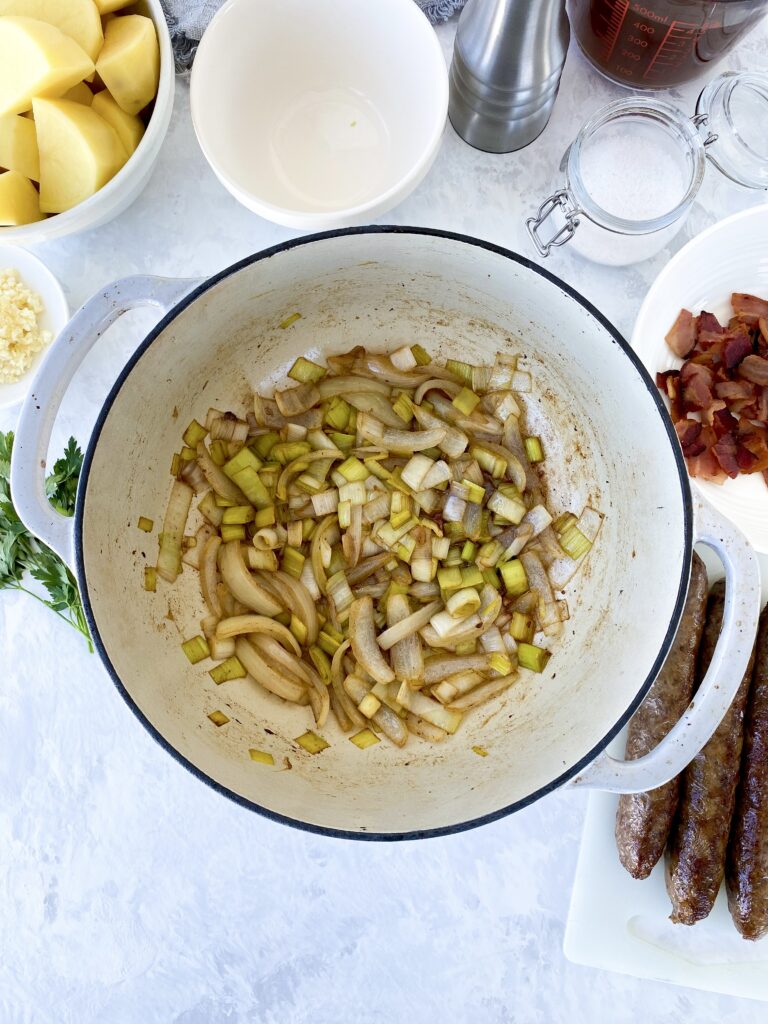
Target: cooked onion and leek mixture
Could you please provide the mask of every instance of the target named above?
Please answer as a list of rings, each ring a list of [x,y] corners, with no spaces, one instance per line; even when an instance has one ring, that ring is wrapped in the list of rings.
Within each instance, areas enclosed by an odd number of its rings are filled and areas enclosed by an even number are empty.
[[[360,348],[328,359],[328,369],[300,357],[287,374],[297,384],[276,391],[272,399],[257,394],[247,418],[210,408],[204,424],[193,421],[183,435],[184,446],[173,460],[174,481],[162,531],[157,567],[145,570],[145,588],[155,590],[157,576],[174,583],[184,564],[197,571],[207,612],[200,634],[181,645],[192,663],[210,658],[219,663],[209,672],[216,684],[247,676],[283,700],[312,708],[315,729],[322,730],[331,716],[362,750],[383,737],[401,747],[411,734],[436,743],[456,732],[466,712],[497,697],[517,681],[520,668],[542,673],[569,609],[555,594],[573,575],[595,540],[603,517],[591,508],[554,517],[535,466],[545,458],[540,438],[526,435],[519,394],[531,391],[531,375],[517,369],[517,357],[499,353],[491,367],[450,360],[439,366],[418,344],[382,356]],[[193,536],[184,535],[194,495],[205,522]],[[312,753],[326,748],[328,742],[311,730],[297,740]],[[222,711],[208,716],[219,727],[230,720]],[[271,764],[271,756],[250,750],[252,759]]]

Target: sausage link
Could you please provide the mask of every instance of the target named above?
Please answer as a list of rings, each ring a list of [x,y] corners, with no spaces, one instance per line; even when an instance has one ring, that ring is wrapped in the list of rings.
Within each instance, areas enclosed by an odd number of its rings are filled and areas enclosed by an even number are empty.
[[[748,700],[740,781],[736,801],[736,808],[726,862],[726,883],[730,913],[738,930],[745,939],[756,940],[768,934],[768,606],[762,612],[759,626],[753,678]]]
[[[656,747],[682,715],[690,701],[694,684],[696,657],[706,614],[707,576],[703,561],[694,553],[688,592],[680,625],[669,654],[657,678],[629,724],[626,757],[631,760],[644,755]],[[634,878],[647,878],[664,851],[678,802],[679,777],[649,792],[622,795],[619,800],[615,833],[620,862]]]
[[[744,719],[754,660],[754,650],[747,670],[731,705],[714,734],[682,774],[678,813],[671,833],[666,862],[666,886],[673,907],[670,918],[673,922],[691,925],[707,917],[712,909],[724,876],[727,843],[734,810],[744,730]],[[724,607],[725,586],[718,582],[711,591],[707,607],[707,616],[699,652],[696,685],[700,684],[709,666],[721,631]]]

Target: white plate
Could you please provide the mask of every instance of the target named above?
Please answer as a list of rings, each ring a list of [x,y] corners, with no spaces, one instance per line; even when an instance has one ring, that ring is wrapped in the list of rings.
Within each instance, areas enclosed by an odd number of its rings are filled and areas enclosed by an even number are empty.
[[[25,285],[40,296],[44,309],[39,321],[41,329],[49,331],[52,336],[53,345],[57,336],[66,325],[69,319],[69,307],[59,282],[41,261],[25,250],[17,247],[0,245],[0,270],[15,269]],[[11,407],[21,402],[25,397],[40,361],[48,348],[37,354],[28,372],[17,382],[12,384],[0,383],[0,408]]]
[[[651,374],[681,366],[681,362],[670,350],[664,339],[681,308],[686,307],[695,314],[705,308],[726,322],[731,314],[730,296],[735,290],[768,297],[768,204],[743,211],[717,223],[693,239],[672,259],[653,284],[641,307],[630,342]],[[768,490],[761,473],[726,481],[722,486],[704,481],[693,481],[701,492],[715,507],[739,526],[757,551],[768,552]]]

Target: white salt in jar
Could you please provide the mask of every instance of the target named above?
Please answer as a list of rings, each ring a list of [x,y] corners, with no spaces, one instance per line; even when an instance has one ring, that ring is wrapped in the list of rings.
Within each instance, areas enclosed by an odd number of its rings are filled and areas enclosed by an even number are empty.
[[[757,73],[728,73],[717,78],[701,93],[695,117],[690,118],[678,109],[660,101],[629,98],[615,101],[600,109],[583,127],[560,163],[566,183],[543,202],[536,215],[527,220],[528,231],[540,255],[546,257],[552,249],[566,244],[593,262],[617,266],[643,261],[663,249],[682,227],[703,181],[707,158],[732,181],[749,188],[768,188],[768,75]]]

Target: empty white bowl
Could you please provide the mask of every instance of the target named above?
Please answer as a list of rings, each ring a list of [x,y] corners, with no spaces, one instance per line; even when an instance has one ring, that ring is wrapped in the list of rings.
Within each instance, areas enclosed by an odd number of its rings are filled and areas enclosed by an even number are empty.
[[[19,381],[12,383],[0,383],[0,408],[9,408],[21,402],[26,395],[41,361],[69,320],[69,307],[61,286],[50,270],[36,257],[24,249],[12,246],[0,245],[0,270],[14,269],[24,285],[39,296],[44,307],[39,317],[40,329],[50,332],[52,340],[49,345],[36,355],[29,370]]]
[[[426,175],[439,149],[447,115],[448,85],[446,64],[434,30],[413,0],[229,0],[210,24],[198,51],[191,80],[192,119],[203,152],[222,183],[241,203],[267,219],[294,228],[315,230],[367,222],[404,199]]]

